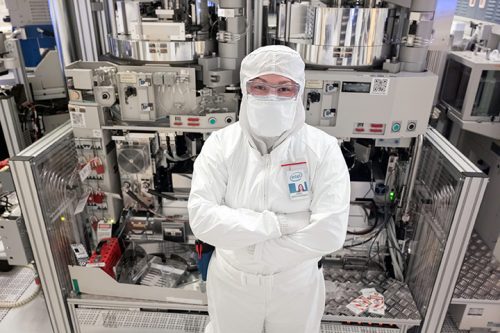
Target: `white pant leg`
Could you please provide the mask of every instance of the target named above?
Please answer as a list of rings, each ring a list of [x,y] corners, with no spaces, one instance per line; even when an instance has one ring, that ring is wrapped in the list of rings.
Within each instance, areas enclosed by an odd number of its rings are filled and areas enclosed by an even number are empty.
[[[210,322],[206,328],[205,333],[261,333],[264,325],[265,311],[265,297],[264,286],[242,284],[242,274],[225,262],[214,253],[210,261],[207,278],[207,286],[208,308],[210,318]]]
[[[274,279],[272,285],[272,290],[268,299],[268,305],[265,323],[265,327],[266,333],[319,333],[325,306],[325,284],[322,270],[317,268],[317,263],[311,263],[305,267],[301,267],[299,271],[295,269],[277,274]]]

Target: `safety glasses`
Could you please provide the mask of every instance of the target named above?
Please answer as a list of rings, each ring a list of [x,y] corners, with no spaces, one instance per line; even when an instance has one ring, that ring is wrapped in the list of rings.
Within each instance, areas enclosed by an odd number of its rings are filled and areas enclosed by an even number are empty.
[[[276,84],[277,85],[267,83],[257,80],[252,80],[247,82],[246,86],[248,94],[260,98],[266,98],[275,96],[279,99],[295,99],[298,94],[300,86],[296,83]]]

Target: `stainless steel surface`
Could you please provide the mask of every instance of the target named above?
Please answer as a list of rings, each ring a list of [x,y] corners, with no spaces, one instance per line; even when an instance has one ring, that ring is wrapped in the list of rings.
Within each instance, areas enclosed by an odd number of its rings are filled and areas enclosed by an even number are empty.
[[[371,327],[367,326],[346,325],[333,323],[327,323],[323,322],[321,326],[321,333],[395,333],[402,332],[400,329]]]
[[[500,264],[486,244],[475,231],[471,237],[455,288],[453,295],[452,303],[459,302],[462,304],[468,300],[484,300],[500,302]]]
[[[378,323],[413,326],[418,326],[422,319],[419,313],[410,291],[407,285],[394,279],[388,278],[382,271],[366,271],[344,270],[327,264],[324,265],[324,273],[326,284],[326,294],[327,294],[324,320],[339,321],[351,321],[359,323]],[[384,295],[386,307],[385,316],[380,316],[369,314],[363,314],[357,317],[347,309],[346,305],[360,295],[360,290],[364,288],[374,288],[380,293]]]
[[[107,29],[110,33],[112,35],[116,35],[117,33],[117,23],[115,13],[115,1],[113,0],[105,0],[103,1],[104,7],[104,11],[106,18],[106,23],[108,27]]]
[[[470,331],[463,330],[459,330],[454,323],[452,319],[449,315],[447,315],[443,324],[443,326],[441,330],[441,333],[467,333]]]
[[[246,1],[245,14],[246,12],[246,29],[245,31],[247,36],[246,41],[246,52],[244,53],[249,54],[252,50],[253,52],[253,31],[252,27],[253,19],[253,14],[254,16],[252,2],[250,1]]]
[[[342,8],[310,7],[303,4],[282,4],[280,8],[281,12],[278,18],[278,34],[277,39],[300,53],[306,63],[310,65],[331,66],[370,66],[380,63],[388,57],[389,53],[385,38],[386,30],[386,22],[389,15],[389,8]],[[285,9],[290,15],[286,15]]]
[[[150,311],[143,309],[143,311],[131,311],[123,310],[103,309],[88,307],[74,308],[77,332],[81,333],[102,332],[114,331],[121,332],[153,332],[176,333],[186,332],[193,333],[202,333],[210,318],[205,314],[186,314],[162,312]],[[389,328],[371,327],[351,325],[345,325],[338,323],[323,322],[321,326],[321,333],[396,333],[402,330],[395,328]]]
[[[164,62],[194,62],[198,57],[210,55],[215,51],[215,41],[211,40],[181,41],[157,41],[135,40],[122,36],[117,37],[109,36],[110,50],[111,54],[119,58],[143,61]]]
[[[123,332],[136,332],[139,330],[142,332],[154,332],[177,333],[183,332],[198,333],[203,333],[205,327],[208,323],[209,319],[207,315],[185,314],[176,313],[156,312],[117,310],[105,310],[95,309],[77,308],[76,312],[78,324],[81,332],[102,332],[111,329]]]
[[[22,192],[17,193],[30,238],[33,251],[54,332],[67,332],[71,330],[65,299],[71,289],[67,265],[72,263],[73,258],[69,244],[81,242],[79,238],[80,217],[74,214],[76,203],[79,199],[81,188],[75,181],[73,170],[76,166],[76,155],[71,126],[66,123],[29,147],[12,159],[10,163],[16,188],[23,188]]]
[[[98,56],[105,52],[101,52],[101,42],[98,38],[97,33],[100,25],[94,24],[94,20],[92,8],[92,4],[90,0],[73,0],[75,11],[75,28],[80,46],[82,57],[80,60],[87,61],[98,61]]]
[[[76,60],[78,56],[76,46],[77,40],[73,34],[71,18],[71,8],[72,4],[71,1],[57,0],[49,0],[49,6],[52,23],[61,62],[63,68]]]
[[[263,21],[263,1],[261,0],[256,0],[258,1],[253,1],[254,6],[253,7],[253,49],[256,49],[262,46]]]
[[[465,252],[464,244],[468,242],[487,182],[485,175],[443,137],[434,130],[429,128],[425,136],[422,159],[413,198],[410,222],[414,225],[413,238],[409,249],[410,259],[407,270],[407,282],[420,312],[425,318],[421,327],[422,332],[437,332],[441,328]]]

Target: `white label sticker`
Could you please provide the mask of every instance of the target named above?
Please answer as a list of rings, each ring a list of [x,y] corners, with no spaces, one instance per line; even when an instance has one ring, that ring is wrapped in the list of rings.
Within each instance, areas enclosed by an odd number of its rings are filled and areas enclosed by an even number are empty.
[[[88,255],[87,252],[85,248],[82,244],[71,244],[72,249],[77,259],[88,259]]]
[[[70,112],[70,118],[72,127],[77,128],[84,128],[86,127],[85,116],[84,118],[84,113],[76,112]]]
[[[152,265],[151,263],[151,268],[153,268],[164,272],[169,273],[180,275],[184,274],[184,271],[170,266],[161,265],[153,263]]]
[[[82,182],[86,180],[90,175],[92,171],[92,169],[89,161],[80,171],[79,174]]]
[[[84,194],[82,198],[79,201],[76,207],[74,214],[77,215],[81,213],[84,209],[88,201],[88,198],[90,194],[90,192],[85,194]]]
[[[135,84],[136,82],[136,75],[134,74],[124,73],[120,73],[120,82],[125,83],[130,83]]]
[[[305,88],[314,89],[322,89],[323,87],[323,81],[321,80],[307,80],[305,84]]]
[[[109,238],[112,236],[112,225],[107,223],[103,221],[99,221],[101,222],[98,222],[97,231],[97,236],[98,242],[99,242],[104,239]]]
[[[99,262],[95,263],[87,263],[86,267],[105,267],[105,263],[103,262]]]

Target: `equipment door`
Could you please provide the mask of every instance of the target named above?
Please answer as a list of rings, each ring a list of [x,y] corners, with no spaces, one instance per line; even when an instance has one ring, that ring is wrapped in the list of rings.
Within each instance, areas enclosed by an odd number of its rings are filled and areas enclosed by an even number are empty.
[[[435,130],[429,127],[424,137],[416,179],[411,195],[408,226],[412,233],[409,248],[409,256],[406,279],[424,321],[419,331],[429,333],[440,332],[443,324],[478,211],[488,180],[486,176],[456,148]]]

